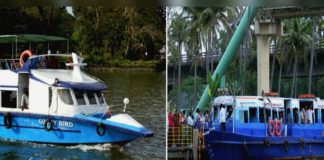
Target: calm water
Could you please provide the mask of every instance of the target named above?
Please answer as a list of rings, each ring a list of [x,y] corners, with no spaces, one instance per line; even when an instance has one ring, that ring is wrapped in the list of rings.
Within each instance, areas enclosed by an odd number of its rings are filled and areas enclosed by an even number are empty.
[[[98,71],[89,73],[104,81],[108,85],[108,89],[105,93],[106,100],[109,105],[117,105],[112,107],[112,112],[119,112],[123,109],[120,105],[124,97],[128,97],[130,100],[130,104],[128,105],[127,112],[146,127],[152,130],[155,135],[151,138],[141,138],[134,141],[121,148],[115,147],[109,144],[99,145],[58,146],[54,145],[37,144],[25,142],[16,142],[0,141],[0,159],[86,159],[84,160],[94,159],[98,160],[105,159],[165,159],[165,86],[165,73],[146,72],[138,71],[134,72],[128,71],[109,72]]]

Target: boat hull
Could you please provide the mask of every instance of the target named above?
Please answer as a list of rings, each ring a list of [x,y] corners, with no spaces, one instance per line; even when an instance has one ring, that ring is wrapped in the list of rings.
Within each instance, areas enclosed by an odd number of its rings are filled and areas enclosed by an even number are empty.
[[[298,137],[254,137],[213,130],[205,135],[205,146],[209,156],[209,159],[249,159],[283,159],[317,157],[324,157],[324,137],[315,137],[307,139],[302,139]]]
[[[122,125],[107,120],[89,116],[85,116],[81,115],[69,117],[37,114],[25,113],[17,113],[11,112],[11,118],[12,124],[10,128],[5,123],[4,117],[5,113],[1,112],[0,115],[0,137],[7,139],[23,141],[28,141],[40,143],[60,144],[65,145],[88,144],[97,144],[104,143],[123,144],[132,141],[140,137],[147,136],[151,136],[154,134],[148,130],[144,128],[139,128]],[[48,119],[52,122],[52,127],[49,131],[45,129],[45,124]],[[98,130],[98,127],[101,122],[101,126]],[[121,127],[117,126],[120,125]]]

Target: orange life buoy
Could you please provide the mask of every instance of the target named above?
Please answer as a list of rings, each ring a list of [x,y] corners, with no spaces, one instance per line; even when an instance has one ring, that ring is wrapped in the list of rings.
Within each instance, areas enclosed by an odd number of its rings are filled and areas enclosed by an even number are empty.
[[[274,136],[276,128],[275,123],[271,118],[268,123],[268,131],[270,136]]]
[[[20,59],[19,63],[21,67],[23,66],[24,62],[26,62],[28,58],[32,57],[33,54],[32,53],[30,50],[27,50],[23,51],[20,57]]]
[[[275,125],[275,133],[278,137],[279,136],[281,135],[282,127],[282,126],[279,120],[276,120]]]

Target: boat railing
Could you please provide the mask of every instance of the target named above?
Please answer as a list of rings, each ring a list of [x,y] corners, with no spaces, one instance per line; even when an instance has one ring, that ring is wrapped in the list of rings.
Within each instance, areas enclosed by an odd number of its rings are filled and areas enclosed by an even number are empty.
[[[0,70],[16,70],[20,68],[19,59],[0,59]]]
[[[193,138],[193,127],[191,126],[180,126],[178,127],[169,127],[168,134],[168,145],[170,146],[174,146],[182,148],[189,147],[191,144],[192,146]]]

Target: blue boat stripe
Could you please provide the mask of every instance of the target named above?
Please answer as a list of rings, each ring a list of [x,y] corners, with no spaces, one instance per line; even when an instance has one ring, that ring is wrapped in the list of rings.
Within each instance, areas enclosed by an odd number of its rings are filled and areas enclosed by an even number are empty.
[[[26,126],[21,126],[13,125],[12,128],[25,128],[40,129],[46,129],[42,127],[38,127]],[[71,132],[79,132],[80,134],[80,131],[78,130],[66,130],[57,128],[57,129],[54,128],[51,130],[56,131]],[[0,124],[0,126],[5,126],[1,124]]]

